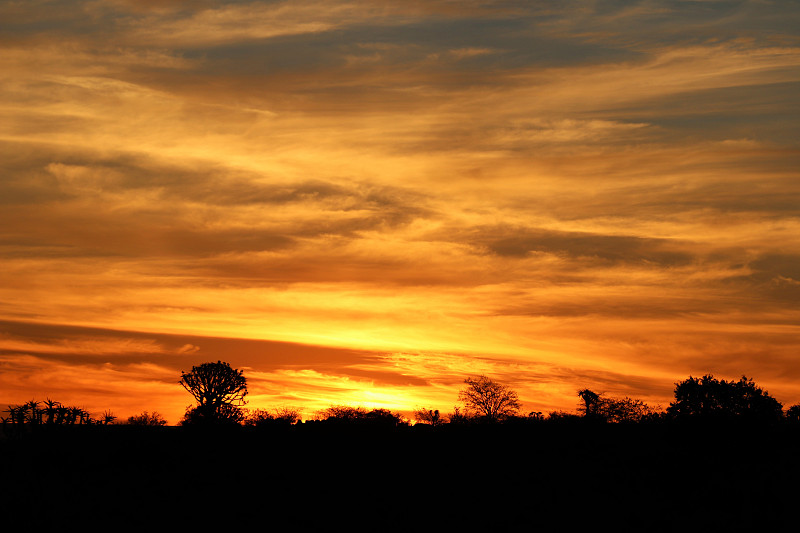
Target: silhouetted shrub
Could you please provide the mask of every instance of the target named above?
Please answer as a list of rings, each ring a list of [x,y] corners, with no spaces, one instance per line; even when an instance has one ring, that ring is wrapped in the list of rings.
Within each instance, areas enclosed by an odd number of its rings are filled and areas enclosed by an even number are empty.
[[[440,414],[439,410],[433,410],[421,408],[413,411],[414,418],[417,423],[426,424],[433,426],[439,426],[444,423],[444,419]]]
[[[579,415],[574,413],[570,413],[562,411],[551,411],[547,416],[546,420],[552,422],[572,422],[581,420],[583,417]]]
[[[301,421],[301,415],[298,409],[290,407],[280,407],[271,410],[261,409],[256,409],[248,412],[245,417],[243,422],[245,426],[264,428],[265,427],[286,427],[297,423]]]
[[[141,414],[132,416],[127,419],[127,423],[131,425],[142,426],[163,426],[167,424],[167,421],[158,412],[154,411],[150,413],[144,410]]]
[[[800,404],[796,404],[791,406],[786,410],[785,415],[786,420],[792,422],[796,423],[800,423]]]
[[[88,425],[100,423],[104,424],[113,421],[116,417],[109,411],[105,411],[101,419],[97,420],[93,418],[88,411],[76,406],[65,406],[48,398],[45,402],[33,400],[19,405],[9,405],[5,412],[10,416],[0,418],[4,426],[27,426],[34,427],[42,425]]]
[[[474,422],[474,418],[468,413],[463,412],[458,406],[455,406],[453,412],[447,415],[447,420],[449,424],[458,425],[465,425],[470,424]]]
[[[215,409],[202,406],[193,407],[189,406],[179,424],[183,426],[196,425],[239,425],[244,421],[245,415],[243,411],[240,407],[229,404],[222,404]]]
[[[317,420],[321,420],[329,423],[340,424],[346,424],[363,426],[368,425],[372,427],[395,427],[399,425],[407,425],[402,416],[386,409],[378,408],[368,411],[362,407],[357,407],[342,405],[334,405],[318,412],[316,415]]]

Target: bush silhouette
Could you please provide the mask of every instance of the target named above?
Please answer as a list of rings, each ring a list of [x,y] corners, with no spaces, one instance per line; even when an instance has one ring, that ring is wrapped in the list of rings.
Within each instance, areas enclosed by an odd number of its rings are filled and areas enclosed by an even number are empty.
[[[368,411],[363,407],[356,407],[344,405],[333,405],[317,413],[317,419],[328,423],[343,425],[354,425],[374,427],[393,427],[406,424],[401,416],[386,409],[378,408]]]
[[[675,400],[667,409],[667,414],[675,418],[698,417],[717,420],[745,420],[778,421],[783,416],[781,403],[755,384],[752,380],[744,376],[738,381],[718,380],[709,374],[699,378],[691,377],[675,385]]]
[[[147,411],[143,411],[140,415],[131,416],[127,419],[127,423],[131,425],[142,426],[163,426],[167,424],[167,421],[158,412],[154,411],[151,414]]]

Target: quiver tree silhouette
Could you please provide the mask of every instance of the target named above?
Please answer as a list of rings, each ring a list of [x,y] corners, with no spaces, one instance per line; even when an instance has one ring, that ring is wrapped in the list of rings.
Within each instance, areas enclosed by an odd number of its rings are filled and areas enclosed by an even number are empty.
[[[219,361],[206,363],[193,367],[190,373],[182,372],[180,383],[195,399],[199,405],[187,410],[183,423],[189,424],[200,423],[221,423],[230,422],[239,423],[245,418],[241,408],[246,402],[245,397],[247,393],[246,379],[242,370],[234,369],[226,362]]]
[[[778,421],[783,417],[782,404],[744,375],[738,382],[719,380],[709,374],[699,378],[691,377],[675,385],[675,401],[666,409],[669,415],[676,418],[697,417],[714,420]]]
[[[517,393],[508,387],[482,375],[475,378],[469,377],[464,380],[466,387],[459,392],[458,399],[464,403],[466,411],[490,422],[495,422],[515,415],[521,407]]]

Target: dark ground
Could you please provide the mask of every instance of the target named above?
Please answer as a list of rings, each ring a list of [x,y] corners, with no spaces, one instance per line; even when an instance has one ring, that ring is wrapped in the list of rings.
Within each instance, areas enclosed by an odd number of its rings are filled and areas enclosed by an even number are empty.
[[[239,530],[312,531],[604,531],[800,531],[800,431],[794,426],[639,426],[541,423],[523,427],[419,427],[391,429],[342,428],[313,424],[259,431],[246,428],[216,431],[171,427],[98,426],[42,429],[0,440],[0,510],[5,524],[24,524],[23,531],[99,528],[125,532],[160,526],[192,531]]]

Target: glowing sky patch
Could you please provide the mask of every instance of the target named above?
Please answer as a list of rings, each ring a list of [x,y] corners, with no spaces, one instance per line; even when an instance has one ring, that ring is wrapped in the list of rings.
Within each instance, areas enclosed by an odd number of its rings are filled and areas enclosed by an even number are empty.
[[[0,405],[48,396],[127,416],[143,409],[163,411],[174,424],[190,400],[176,381],[193,364],[223,358],[252,374],[251,408],[294,404],[309,413],[336,402],[410,410],[418,406],[451,410],[464,377],[484,372],[517,388],[526,411],[573,410],[580,387],[667,404],[676,380],[712,371],[730,379],[747,373],[786,405],[800,401],[797,364],[800,287],[800,19],[795,3],[758,1],[530,2],[58,2],[42,1],[0,4],[0,205]]]

